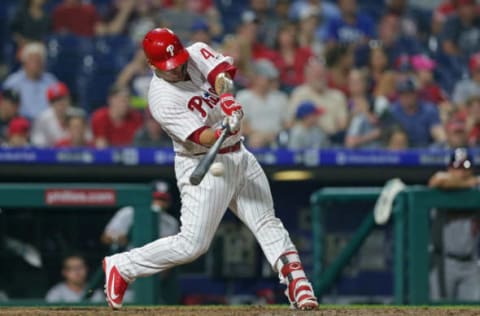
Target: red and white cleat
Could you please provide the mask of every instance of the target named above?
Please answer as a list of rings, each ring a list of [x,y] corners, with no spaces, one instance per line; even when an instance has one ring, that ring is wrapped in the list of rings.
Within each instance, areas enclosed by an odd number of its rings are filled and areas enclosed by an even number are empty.
[[[317,309],[319,305],[317,299],[314,295],[314,293],[311,285],[306,278],[301,278],[293,280],[289,285],[288,288],[285,292],[289,300],[291,305],[293,309],[308,310],[312,310]]]
[[[312,286],[308,280],[303,269],[300,259],[296,251],[291,251],[282,255],[279,259],[277,266],[280,275],[281,283],[287,284],[287,288],[285,294],[289,300],[292,309],[307,310],[313,310],[319,307],[318,301],[314,294]]]
[[[104,289],[105,293],[107,302],[112,309],[120,309],[122,306],[123,299],[128,286],[127,282],[120,274],[118,270],[112,261],[111,257],[109,258],[105,257],[103,260],[103,269],[105,273],[105,287]]]

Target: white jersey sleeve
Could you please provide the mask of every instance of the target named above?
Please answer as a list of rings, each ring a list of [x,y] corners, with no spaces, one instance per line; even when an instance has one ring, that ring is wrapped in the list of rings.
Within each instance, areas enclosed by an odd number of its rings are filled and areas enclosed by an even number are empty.
[[[217,75],[222,72],[228,72],[233,79],[236,69],[233,65],[233,57],[225,56],[220,53],[216,51],[208,45],[202,42],[198,42],[186,48],[190,55],[190,60],[193,64],[200,72],[204,79],[207,79],[208,83],[213,87],[215,86],[215,80]]]

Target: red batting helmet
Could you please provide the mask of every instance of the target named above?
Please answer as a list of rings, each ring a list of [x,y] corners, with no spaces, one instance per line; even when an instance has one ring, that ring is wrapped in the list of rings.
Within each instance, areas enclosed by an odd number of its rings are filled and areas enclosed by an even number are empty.
[[[189,57],[189,53],[183,46],[178,37],[168,28],[155,28],[146,34],[143,41],[143,47],[146,57],[150,64],[161,70],[167,71],[175,68],[185,63]]]

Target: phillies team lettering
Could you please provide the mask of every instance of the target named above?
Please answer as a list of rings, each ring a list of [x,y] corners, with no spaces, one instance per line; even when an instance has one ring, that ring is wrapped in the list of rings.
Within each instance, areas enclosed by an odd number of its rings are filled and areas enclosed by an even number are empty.
[[[203,118],[207,116],[207,113],[203,107],[202,106],[204,102],[211,110],[215,107],[219,100],[220,99],[212,94],[213,92],[214,94],[213,87],[208,90],[212,93],[206,93],[205,93],[203,97],[197,96],[192,97],[188,102],[187,105],[188,109],[192,111],[198,111]]]

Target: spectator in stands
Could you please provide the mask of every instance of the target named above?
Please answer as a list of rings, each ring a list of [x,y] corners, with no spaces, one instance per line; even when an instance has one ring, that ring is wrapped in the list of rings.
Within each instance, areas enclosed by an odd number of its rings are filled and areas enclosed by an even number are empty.
[[[389,111],[390,104],[396,97],[396,81],[397,79],[394,72],[390,71],[386,71],[380,78],[380,81],[376,82],[373,91],[374,112],[380,117],[384,114]]]
[[[156,26],[155,15],[160,9],[161,4],[157,1],[141,0],[136,2],[135,11],[126,28],[130,37],[134,43],[140,43],[143,39],[145,34]],[[119,19],[121,10],[117,15],[115,19]]]
[[[480,271],[478,265],[478,250],[477,246],[479,234],[479,219],[475,212],[458,210],[434,210],[431,231],[432,246],[433,246],[430,275],[430,296],[432,300],[445,299],[443,300],[476,301],[480,300]],[[444,190],[479,189],[479,179],[474,175],[473,166],[473,159],[466,148],[454,148],[452,152],[447,170],[435,173],[429,180],[429,187]]]
[[[465,118],[458,114],[454,115],[450,119],[446,124],[446,146],[449,148],[465,147],[468,146],[468,136],[467,131],[466,122]]]
[[[442,32],[445,22],[454,15],[456,14],[456,0],[445,0],[437,6],[433,12],[431,19],[430,32],[427,36],[426,40],[427,46],[429,50],[432,54],[437,54],[441,47],[439,47],[442,40]]]
[[[313,23],[314,29],[313,33],[316,41],[325,41],[328,34],[328,25],[332,19],[339,19],[341,16],[340,11],[335,3],[322,0],[296,0],[292,5],[290,11],[290,16],[293,21],[300,21],[304,22],[305,20],[310,19],[309,23]],[[315,50],[316,53],[320,53],[320,51]]]
[[[279,74],[273,63],[265,59],[260,59],[255,62],[253,67],[254,73],[254,77],[250,88],[238,92],[236,97],[238,101],[245,108],[245,116],[243,122],[243,131],[247,139],[248,146],[252,148],[259,148],[271,145],[275,140],[278,134],[286,125],[288,102],[288,98],[286,94],[278,90],[278,82]]]
[[[134,145],[138,147],[171,147],[172,143],[170,139],[162,129],[160,125],[153,117],[148,107],[145,111],[145,122],[142,128],[138,130],[135,134],[134,141]]]
[[[56,6],[53,11],[52,16],[53,31],[56,33],[69,33],[80,36],[87,36],[91,37],[100,32],[103,27],[98,13],[94,4],[84,2],[80,0],[64,0]]]
[[[267,59],[273,62],[276,55],[274,51],[261,42],[259,33],[260,29],[260,20],[256,16],[254,12],[250,11],[244,11],[241,17],[241,22],[236,31],[236,36],[243,42],[250,47],[251,51],[251,55],[253,59]]]
[[[406,36],[399,31],[401,28],[401,20],[399,16],[394,14],[387,14],[382,16],[378,25],[378,39],[373,42],[371,41],[366,45],[361,46],[357,54],[357,58],[360,59],[356,64],[362,65],[363,63],[361,59],[364,51],[369,49],[372,45],[377,46],[381,45],[381,46],[388,57],[389,64],[396,60],[400,55],[412,55],[420,53],[420,45],[416,39],[411,37]]]
[[[108,102],[107,106],[97,109],[92,115],[91,121],[95,144],[97,148],[104,148],[108,146],[126,146],[132,144],[135,133],[141,126],[143,122],[141,114],[134,110],[130,109],[129,99],[130,95],[128,88],[114,85],[109,90]]]
[[[373,105],[367,95],[367,77],[362,71],[355,69],[350,72],[349,77],[349,89],[351,92],[351,96],[349,100],[349,105],[353,114],[346,135],[345,142],[345,146],[351,148],[373,148],[381,146],[379,140],[381,135],[381,131],[378,123],[378,119],[373,110]]]
[[[304,81],[304,65],[307,60],[313,56],[313,53],[309,47],[300,47],[297,38],[297,30],[296,25],[292,23],[288,23],[281,26],[278,32],[275,45],[276,56],[274,63],[280,74],[280,82],[283,89],[290,92],[294,87],[303,83]]]
[[[13,34],[13,38],[19,48],[23,47],[26,43],[33,42],[41,42],[45,40],[50,30],[50,26],[51,22],[48,13],[44,10],[45,0],[27,0],[22,3],[16,13],[11,24],[11,30]]]
[[[213,42],[209,24],[203,19],[199,19],[196,21],[194,21],[191,27],[190,38],[189,44],[192,44],[198,42],[202,42],[207,44],[216,50],[216,49],[220,48],[219,47],[218,43],[214,42]]]
[[[369,45],[368,62],[367,66],[368,68],[370,80],[373,88],[381,81],[384,75],[389,69],[389,65],[390,63],[388,55],[385,49],[381,43],[377,41],[369,41]]]
[[[396,80],[397,82],[400,81],[407,79],[411,77],[414,77],[415,73],[412,64],[411,56],[407,54],[400,54],[402,55],[398,56],[394,63],[394,67]]]
[[[312,101],[317,107],[321,107],[324,111],[323,115],[319,117],[318,123],[320,128],[330,136],[345,131],[348,120],[347,101],[345,96],[341,91],[329,88],[327,84],[326,71],[324,64],[316,59],[310,59],[305,66],[305,84],[299,86],[293,90],[290,100],[289,113],[289,117],[293,118],[299,105],[304,101]]]
[[[4,144],[8,147],[25,147],[29,146],[30,122],[26,119],[22,117],[16,117],[11,119],[8,126],[8,135],[7,142]]]
[[[208,23],[211,36],[216,40],[219,40],[223,37],[224,33],[222,21],[222,17],[219,11],[215,2],[211,0],[187,0],[187,5],[190,11],[191,11],[202,17]],[[159,1],[160,3],[163,1]]]
[[[133,42],[138,43],[142,41],[145,34],[150,30],[156,26],[155,15],[160,9],[155,1],[143,0],[115,0],[111,2],[110,7],[104,15],[102,19],[102,23],[99,23],[96,33],[102,35],[108,34],[109,35],[127,35],[131,38]]]
[[[370,98],[369,91],[369,85],[367,73],[364,69],[354,68],[348,74],[348,88],[349,94],[348,107],[350,111],[355,110],[355,102],[361,100],[369,103]]]
[[[421,33],[425,33],[428,29],[429,25],[426,16],[421,14],[412,1],[406,0],[387,0],[386,3],[385,13],[389,15],[394,15],[398,17],[399,21],[399,29],[397,29],[398,33],[406,37],[412,38],[421,37]]]
[[[53,75],[45,71],[46,51],[44,45],[39,43],[29,43],[21,50],[21,56],[22,68],[16,72],[7,77],[3,85],[4,89],[12,89],[20,94],[20,114],[30,119],[34,119],[38,115],[44,110],[48,108],[48,101],[46,92],[49,86],[58,80]]]
[[[84,257],[78,254],[70,254],[64,257],[62,265],[62,271],[61,271],[64,281],[57,284],[48,291],[45,298],[48,303],[68,303],[81,302],[84,295],[87,290],[87,277],[88,269]],[[90,300],[92,302],[100,302],[104,300],[104,294],[99,290],[95,290]]]
[[[135,103],[137,103],[135,107],[145,107],[147,104],[148,89],[152,78],[152,71],[148,64],[144,54],[143,50],[138,50],[135,54],[133,58],[123,69],[118,76],[115,85],[120,86],[130,87],[135,97],[134,98]]]
[[[291,2],[290,0],[276,0],[272,12],[269,17],[265,23],[265,40],[268,47],[274,47],[278,32],[281,26],[292,22],[289,17]]]
[[[433,72],[436,66],[436,62],[427,56],[418,54],[411,57],[411,63],[413,68],[415,72],[416,79],[418,83],[419,87],[419,98],[428,102],[430,102],[440,106],[442,102],[446,101],[446,96],[440,87],[435,81]]]
[[[468,144],[471,146],[476,147],[480,146],[480,94],[476,94],[478,95],[473,95],[468,99],[466,103],[467,111],[467,115],[469,122],[470,128],[468,132]]]
[[[432,19],[437,19],[442,23],[446,21],[447,19],[456,14],[457,0],[443,0],[434,10]]]
[[[0,143],[7,139],[8,133],[8,125],[12,119],[18,116],[18,111],[20,100],[19,94],[13,90],[7,90],[2,91],[1,95],[0,104]]]
[[[363,14],[358,11],[356,0],[339,0],[338,3],[341,13],[341,17],[333,19],[329,22],[327,38],[328,46],[331,47],[337,43],[359,45],[368,43],[368,40],[375,37],[375,33],[373,21],[371,20],[369,16]]]
[[[288,148],[293,150],[304,149],[315,149],[324,148],[329,146],[329,141],[327,136],[318,125],[318,116],[323,115],[323,110],[310,101],[304,101],[298,106],[296,113],[296,121],[294,125],[291,129],[289,135]]]
[[[175,31],[175,34],[180,38],[182,42],[186,43],[189,39],[190,31],[194,22],[202,17],[196,12],[188,5],[188,1],[182,0],[174,0],[172,6],[163,9],[159,11],[158,17],[163,27],[167,27]]]
[[[469,65],[470,77],[466,79],[459,81],[455,86],[453,93],[452,99],[455,104],[460,107],[464,106],[468,98],[475,95],[480,95],[480,52],[477,52],[470,57],[469,61]]]
[[[32,134],[31,139],[33,145],[39,147],[53,147],[59,140],[65,138],[67,135],[66,120],[66,112],[71,107],[70,94],[68,87],[63,82],[58,82],[49,86],[47,92],[47,97],[50,103],[50,107],[42,112],[33,122]]]
[[[315,56],[322,56],[324,52],[325,48],[324,41],[319,37],[318,33],[319,27],[321,30],[321,26],[318,13],[308,10],[299,15],[299,19],[298,28],[299,28],[297,36],[300,47],[304,47],[312,50]]]
[[[303,12],[313,12],[316,14],[321,14],[320,18],[323,20],[328,21],[332,19],[340,17],[340,12],[336,4],[331,2],[320,0],[294,0],[290,8],[290,12],[289,15],[292,20],[297,20],[301,18]]]
[[[237,89],[242,89],[250,87],[250,82],[253,76],[252,63],[252,52],[250,43],[246,41],[238,36],[231,35],[224,38],[223,45],[221,50],[224,55],[232,57],[234,61],[234,64],[237,70],[234,80]]]
[[[450,17],[444,25],[443,27],[442,36],[443,40],[441,44],[443,51],[447,54],[453,56],[457,56],[459,55],[469,57],[472,53],[480,51],[480,18],[476,9],[476,4],[475,0],[457,0],[456,3],[457,14]]]
[[[386,129],[385,134],[386,137],[385,146],[387,149],[396,151],[397,150],[405,150],[409,148],[408,136],[404,130],[398,125],[394,125]]]
[[[333,47],[327,51],[325,56],[326,64],[328,68],[327,79],[327,83],[330,88],[336,89],[342,91],[347,97],[349,94],[349,74],[354,65],[354,57],[353,50],[350,46],[340,44]]]
[[[277,33],[275,28],[276,24],[277,17],[273,15],[273,13],[270,1],[266,0],[250,0],[249,3],[248,10],[252,12],[255,16],[258,21],[258,40],[260,41],[270,48],[273,47],[273,42],[275,39]]]
[[[61,139],[55,143],[55,147],[61,148],[70,147],[94,147],[95,145],[91,138],[91,133],[89,132],[86,112],[79,108],[70,107],[66,112],[66,124],[67,134],[68,134],[65,138]]]
[[[435,142],[440,143],[446,141],[446,135],[440,120],[438,109],[434,105],[418,99],[418,88],[413,78],[409,77],[398,82],[397,87],[398,101],[393,104],[391,109],[391,113],[394,119],[407,133],[410,145],[414,147],[425,147]]]

